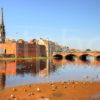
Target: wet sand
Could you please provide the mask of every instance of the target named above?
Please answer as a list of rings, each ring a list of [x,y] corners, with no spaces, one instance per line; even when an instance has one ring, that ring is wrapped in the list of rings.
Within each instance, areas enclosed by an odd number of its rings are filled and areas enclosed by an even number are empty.
[[[56,83],[50,83],[44,84],[46,83],[37,84],[33,84],[21,86],[19,86],[12,88],[8,88],[0,92],[0,100],[100,100],[100,82],[60,82]]]

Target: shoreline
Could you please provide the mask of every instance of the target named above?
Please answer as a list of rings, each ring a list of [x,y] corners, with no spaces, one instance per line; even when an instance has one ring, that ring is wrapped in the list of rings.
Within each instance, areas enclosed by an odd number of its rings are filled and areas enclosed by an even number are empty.
[[[24,60],[36,60],[37,61],[42,60],[53,59],[53,57],[26,57],[22,58],[24,57],[20,57],[18,58],[0,58],[0,61],[14,61],[21,60],[19,61]]]
[[[62,82],[46,83],[38,83],[26,85],[17,86],[8,88],[4,89],[6,90],[0,91],[0,99],[3,100],[34,100],[32,99],[37,100],[66,100],[64,99],[71,100],[100,100],[100,82],[80,82],[74,81],[76,82],[72,81],[74,82]]]

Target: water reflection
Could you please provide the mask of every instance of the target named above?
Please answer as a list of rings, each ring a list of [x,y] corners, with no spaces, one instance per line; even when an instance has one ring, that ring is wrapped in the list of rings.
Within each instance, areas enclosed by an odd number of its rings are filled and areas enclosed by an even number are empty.
[[[100,81],[99,77],[100,75],[100,62],[98,61],[90,62],[86,62],[79,60],[73,62],[65,60],[61,60],[61,61],[53,59],[46,59],[42,60],[25,60],[7,61],[1,61],[0,64],[0,88],[1,90],[5,88],[6,87],[18,85],[24,84],[35,83],[41,82],[58,81],[62,81],[75,80],[84,81],[82,80],[95,81]],[[88,79],[87,77],[88,75]]]
[[[6,76],[3,72],[1,75],[0,73],[0,90],[3,90],[5,87]]]
[[[90,65],[99,66],[100,65],[100,61],[94,60],[89,61],[89,60],[84,61],[77,59],[79,60],[70,61],[65,59],[63,60],[59,60],[53,59],[53,64],[60,64],[58,65],[63,64],[75,64],[82,65],[86,64]]]
[[[23,81],[23,78],[27,78],[25,80],[27,84],[27,79],[28,77],[26,76],[29,76],[29,78],[32,77],[34,78],[38,76],[39,77],[45,77],[49,75],[49,73],[56,70],[56,66],[52,64],[51,60],[46,59],[44,60],[24,60],[8,61],[1,61],[0,64],[0,89],[2,89],[7,86],[13,86],[17,84],[20,85],[18,84],[23,84],[24,82],[20,80],[22,79]],[[15,80],[15,84],[14,82]]]

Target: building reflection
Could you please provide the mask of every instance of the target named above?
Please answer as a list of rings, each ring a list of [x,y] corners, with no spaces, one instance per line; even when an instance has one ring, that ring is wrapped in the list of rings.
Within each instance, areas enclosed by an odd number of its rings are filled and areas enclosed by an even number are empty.
[[[19,75],[24,76],[26,74],[30,74],[34,77],[35,76],[44,77],[48,76],[52,73],[56,71],[60,66],[61,68],[61,65],[74,63],[75,64],[92,64],[98,66],[100,65],[100,62],[96,61],[92,62],[83,62],[80,60],[75,62],[71,62],[66,60],[62,60],[60,61],[53,59],[52,60],[48,59],[45,59],[41,60],[24,60],[8,61],[0,61],[0,90],[1,90],[5,88],[6,79],[7,75],[12,75],[16,76]]]
[[[30,75],[34,76],[38,75],[40,77],[44,77],[48,76],[51,72],[56,70],[57,67],[54,65],[53,64],[51,60],[45,59],[43,60],[23,60],[9,61],[1,61],[0,64],[0,89],[4,89],[6,81],[6,76],[9,75],[16,75],[14,76],[19,75],[24,76],[26,74],[32,74]]]
[[[5,86],[6,76],[4,73],[0,73],[0,90],[3,90]]]

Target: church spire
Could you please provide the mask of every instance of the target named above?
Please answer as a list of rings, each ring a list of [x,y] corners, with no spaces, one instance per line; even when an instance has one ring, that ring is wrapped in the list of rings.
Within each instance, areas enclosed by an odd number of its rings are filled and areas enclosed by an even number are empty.
[[[0,19],[0,43],[4,43],[5,41],[5,29],[3,16],[3,8],[1,8]]]
[[[3,14],[3,8],[1,8],[1,24],[4,25]]]
[[[3,16],[3,8],[1,8],[0,15],[0,25],[4,25]]]

